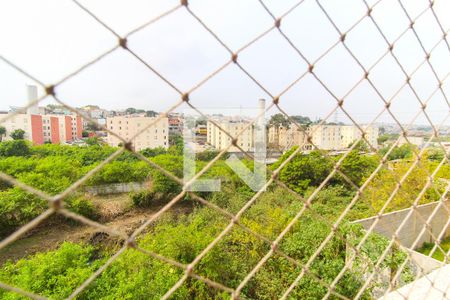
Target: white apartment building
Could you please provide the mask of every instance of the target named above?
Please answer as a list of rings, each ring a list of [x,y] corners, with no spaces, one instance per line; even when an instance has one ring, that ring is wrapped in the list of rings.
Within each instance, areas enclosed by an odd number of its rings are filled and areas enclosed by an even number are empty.
[[[340,150],[347,149],[355,141],[361,138],[362,134],[359,128],[353,125],[313,125],[310,129],[310,133],[312,137],[313,144],[319,148],[325,150]],[[366,138],[372,147],[377,148],[378,128],[370,126],[367,128],[365,128],[366,134]],[[364,129],[364,126],[361,127]]]
[[[211,145],[218,150],[223,150],[232,142],[230,137],[223,132],[214,124],[210,120],[207,123],[207,143]],[[216,120],[215,122],[224,130],[233,136],[237,136],[239,132],[243,130],[247,125],[248,127],[249,122],[244,120]],[[254,137],[253,126],[249,126],[244,132],[237,137],[237,143],[244,151],[248,151],[250,152],[254,151]],[[240,152],[240,149],[232,145],[227,152]]]
[[[343,149],[347,148],[355,141],[361,138],[362,134],[360,129],[353,125],[344,125],[339,127],[341,127],[341,131],[342,141],[341,145]],[[361,126],[362,129],[365,129],[366,133],[366,138],[369,143],[372,147],[377,148],[378,144],[377,138],[378,140],[379,131],[378,127],[369,126],[367,129],[365,126]]]
[[[106,118],[107,128],[113,131],[125,139],[129,139],[139,132],[145,130],[132,140],[134,149],[138,151],[147,148],[151,148],[162,147],[167,149],[169,146],[168,135],[169,137],[169,126],[167,117],[163,117],[154,124],[152,124],[156,119],[156,117],[148,117],[143,114],[137,115],[130,115],[114,116]],[[108,133],[106,141],[109,145],[116,147],[123,142],[116,137]]]
[[[337,150],[342,149],[341,126],[333,125],[314,125],[310,127],[310,133],[312,136],[312,143],[317,147],[324,150]]]

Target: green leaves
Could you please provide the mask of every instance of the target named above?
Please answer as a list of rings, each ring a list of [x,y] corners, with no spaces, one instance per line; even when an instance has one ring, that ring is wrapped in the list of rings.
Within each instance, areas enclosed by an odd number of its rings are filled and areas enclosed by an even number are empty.
[[[5,282],[54,299],[62,299],[67,297],[102,264],[103,260],[90,261],[95,251],[92,246],[86,246],[68,243],[63,243],[58,250],[48,252],[35,255],[27,259],[22,259],[15,263],[6,263],[0,271],[0,281]],[[17,294],[0,289],[0,299],[23,299]]]

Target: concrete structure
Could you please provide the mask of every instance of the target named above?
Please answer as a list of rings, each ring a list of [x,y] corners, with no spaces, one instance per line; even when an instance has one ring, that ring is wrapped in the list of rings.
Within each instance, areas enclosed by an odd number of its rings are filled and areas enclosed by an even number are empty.
[[[154,148],[159,147],[168,148],[169,144],[168,140],[169,130],[168,117],[163,117],[154,124],[152,124],[157,119],[154,117],[148,117],[143,114],[136,114],[134,115],[128,115],[108,117],[106,121],[108,129],[113,131],[125,139],[131,138],[138,133],[142,132],[132,140],[133,146],[135,150],[141,150],[147,148]],[[116,137],[108,133],[106,141],[109,145],[116,147],[123,142]]]
[[[148,182],[129,182],[125,183],[121,183],[109,184],[94,186],[87,186],[83,188],[83,191],[91,195],[102,195],[113,194],[124,193],[135,192],[143,190],[147,190],[151,187]]]
[[[450,299],[450,286],[449,282],[450,274],[450,265],[445,265],[429,274],[402,287],[379,299],[386,300],[401,300],[405,299],[414,300],[421,300]]]
[[[418,206],[416,211],[412,214],[400,231],[397,239],[401,245],[407,248],[411,248],[415,240],[418,236],[424,225],[424,220],[427,220],[435,208],[441,202],[434,202]],[[410,211],[411,207],[406,209],[400,210],[388,213],[382,215],[379,221],[374,228],[374,232],[382,235],[390,239],[394,233],[399,227]],[[434,236],[437,237],[444,231],[443,237],[450,236],[450,226],[446,226],[449,215],[444,206],[445,204],[450,211],[450,201],[447,200],[438,208],[430,223],[430,229]],[[433,239],[429,231],[426,230],[416,245],[416,249],[420,247],[426,242],[433,242]],[[359,220],[352,223],[361,224],[367,231],[370,227],[377,217],[368,218]]]

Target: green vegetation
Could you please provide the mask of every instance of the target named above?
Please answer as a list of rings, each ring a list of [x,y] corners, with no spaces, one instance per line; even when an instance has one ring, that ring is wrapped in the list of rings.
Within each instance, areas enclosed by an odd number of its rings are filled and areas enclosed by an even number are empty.
[[[6,133],[6,128],[2,126],[0,126],[0,141],[1,143],[3,138]]]
[[[364,154],[360,148],[349,153],[338,168],[345,176],[337,172],[315,197],[312,203],[282,240],[279,249],[301,263],[305,263],[331,231],[331,226],[351,202],[357,191],[379,164],[380,156]],[[63,243],[58,250],[38,254],[5,264],[0,270],[0,281],[55,299],[65,298],[117,251],[121,244],[107,246]],[[23,141],[0,143],[0,170],[28,184],[54,195],[62,191],[114,152],[115,148],[98,145],[83,147],[53,145],[31,146]],[[348,224],[352,220],[376,214],[394,189],[396,183],[407,171],[412,164],[406,160],[391,162],[376,175],[338,227],[335,235],[318,255],[307,273],[290,295],[294,299],[321,299],[328,290],[316,280],[316,276],[329,285],[345,265],[348,245],[356,245],[365,233],[361,227]],[[296,155],[280,172],[279,179],[299,195],[293,195],[275,184],[269,187],[241,217],[240,222],[255,232],[273,241],[303,206],[304,202],[331,172],[334,164],[343,156],[328,157],[317,151]],[[231,221],[218,212],[196,202],[187,195],[180,202],[189,201],[194,209],[188,214],[166,213],[136,240],[140,247],[188,265]],[[132,249],[128,249],[80,295],[78,299],[156,299],[164,295],[171,286],[183,276],[183,271]],[[230,287],[235,288],[270,249],[270,245],[235,225],[194,268],[195,273]],[[91,185],[151,179],[151,189],[129,195],[136,207],[150,207],[155,203],[166,203],[181,191],[180,184],[129,153],[124,153],[87,181]],[[242,290],[242,299],[274,299],[280,296],[301,271],[299,267],[275,253]],[[202,177],[222,179],[222,191],[211,193],[197,193],[208,201],[235,215],[255,194],[226,164],[224,160],[218,160]],[[46,203],[4,182],[0,187],[0,212],[6,216],[0,225],[4,235],[34,217],[46,208]],[[373,270],[375,263],[389,242],[376,234],[370,236],[353,266],[337,284],[335,291],[352,299],[364,282],[364,274]],[[430,156],[415,167],[387,210],[409,207],[427,181],[427,174],[434,171],[439,163]],[[183,171],[182,146],[179,139],[174,139],[170,149],[147,149],[141,153],[180,179]],[[174,299],[229,299],[229,294],[209,287],[196,279],[188,279],[174,294]],[[84,214],[96,213],[88,209],[90,203],[80,195],[72,195],[66,200],[70,208]],[[382,264],[393,271],[406,259],[406,254],[395,248]],[[444,187],[436,178],[436,189],[429,189],[420,203],[435,201]],[[204,167],[217,152],[207,152],[199,155],[195,165],[198,170]],[[443,179],[450,179],[450,167],[445,164],[436,177]],[[0,290],[0,299],[22,299],[14,293]],[[275,169],[292,154],[293,149],[286,153],[270,168]],[[403,283],[412,279],[411,270],[407,267],[402,274]],[[369,300],[371,290],[379,283],[373,283],[362,297]],[[247,166],[252,167],[252,162],[243,160]],[[21,147],[27,151],[15,151]]]
[[[114,152],[114,148],[103,146],[77,147],[46,144],[39,146],[31,146],[26,140],[0,142],[0,170],[35,188],[46,192],[52,196],[62,192]],[[0,237],[4,236],[37,216],[47,208],[46,201],[17,187],[12,187],[8,183],[0,181],[0,213],[2,217],[0,221]],[[144,162],[127,153],[126,153],[105,166],[97,173],[88,180],[87,185],[95,185],[146,180],[149,176],[151,167]],[[65,199],[66,207],[76,212],[95,218],[95,212],[92,203],[80,193],[74,193]]]
[[[22,140],[24,139],[25,131],[22,129],[17,129],[12,132],[11,131],[10,137],[14,140]]]
[[[450,260],[450,258],[448,254],[450,250],[450,237],[445,238],[440,244],[442,250],[438,248],[436,248],[436,249],[432,256],[435,259],[444,262],[446,257],[447,261]],[[417,251],[422,253],[428,256],[435,245],[434,243],[425,243],[421,248],[417,250]]]
[[[0,280],[56,299],[67,297],[73,289],[100,266],[112,254],[111,250],[94,250],[91,246],[85,245],[63,244],[59,250],[33,256],[27,259],[5,265],[0,273]],[[96,280],[89,286],[79,299],[115,298],[120,297],[128,299],[159,298],[183,275],[181,270],[136,251],[130,248]],[[185,216],[167,215],[153,226],[148,234],[143,235],[138,242],[139,246],[186,264],[190,263],[219,233],[230,222],[220,214],[208,208],[199,206],[190,214]],[[194,270],[198,274],[235,288],[245,276],[266,253],[270,248],[268,244],[235,226],[201,261]],[[254,231],[271,239],[276,237],[300,208],[302,204],[297,198],[286,193],[280,188],[272,187],[242,216],[242,223]],[[277,299],[302,270],[278,255],[274,255],[243,290],[243,297],[250,299]],[[281,250],[303,264],[330,232],[330,226],[307,211],[279,246]],[[340,237],[351,233],[352,239],[347,241],[355,244],[364,232],[358,227],[350,227],[346,225],[339,228],[339,236],[332,239],[311,267],[311,272],[329,284],[345,264],[346,242]],[[174,299],[220,299],[229,298],[227,294],[208,287],[199,281],[190,278],[175,294]],[[327,290],[312,276],[308,273],[292,293],[293,298],[299,299],[308,298],[315,299],[323,296]],[[338,285],[336,291],[351,298],[363,284],[362,269],[348,271]],[[363,250],[374,264],[388,242],[380,237],[373,237]],[[330,201],[337,203],[348,198],[342,195],[337,199],[328,198],[340,192],[330,189],[321,194],[318,206],[330,206]],[[224,197],[228,194],[228,204],[224,207],[232,211],[247,200],[238,194],[232,195],[225,192],[220,194]],[[324,217],[332,223],[337,217],[333,210],[322,211]],[[0,299],[16,299],[14,293],[0,292]],[[405,257],[401,254],[396,254],[395,264],[401,263]],[[224,205],[219,196],[211,200],[218,204]],[[69,280],[69,273],[77,274]]]

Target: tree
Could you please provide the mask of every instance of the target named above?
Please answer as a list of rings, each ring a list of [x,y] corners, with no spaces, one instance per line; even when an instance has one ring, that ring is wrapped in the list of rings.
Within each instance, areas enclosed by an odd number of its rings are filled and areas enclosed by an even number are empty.
[[[303,124],[308,125],[312,123],[311,119],[308,117],[303,116],[299,115],[294,115],[290,117],[292,118],[292,119],[299,124]]]
[[[6,156],[4,157],[15,156],[26,156],[30,154],[30,149],[29,145],[26,141],[22,140],[15,140],[11,141],[6,141],[1,143],[0,146],[0,156]]]
[[[340,170],[354,183],[361,186],[365,179],[374,171],[378,164],[377,159],[373,156],[363,155],[365,154],[360,154],[358,150],[352,150],[343,161]],[[343,184],[348,182],[342,178],[342,179]]]
[[[177,134],[173,134],[175,135],[169,135],[169,144],[170,146],[168,150],[169,153],[177,155],[182,155],[184,147],[184,141],[182,136]]]
[[[14,140],[22,140],[24,139],[25,131],[21,129],[17,129],[13,131],[10,135],[10,137]]]
[[[380,145],[387,141],[389,141],[387,140],[391,137],[387,134],[383,134],[379,136],[377,140],[378,144]]]
[[[101,127],[96,122],[90,121],[89,121],[86,127],[86,130],[91,131],[96,131],[101,130]]]
[[[279,127],[279,126],[288,127],[290,123],[286,116],[280,113],[273,115],[269,121],[269,125]]]
[[[332,162],[317,151],[313,151],[309,154],[300,154],[293,158],[280,172],[280,179],[296,192],[303,194],[309,186],[318,186],[327,176],[330,172],[332,167]]]
[[[388,156],[388,160],[409,159],[413,157],[413,152],[414,146],[410,144],[402,144],[404,145],[394,147]],[[387,147],[380,149],[380,154],[383,156],[387,153],[391,146],[389,144]]]
[[[6,128],[2,126],[0,126],[0,142],[1,142],[3,137],[6,133]]]
[[[140,151],[141,153],[142,154],[147,157],[152,157],[163,154],[167,153],[167,151],[165,148],[158,146],[160,147],[152,148],[146,148]]]
[[[130,107],[131,108],[128,108],[125,110],[126,114],[130,114],[143,113],[146,111],[142,109],[138,109]]]
[[[428,160],[433,161],[437,161],[439,162],[444,158],[445,154],[444,150],[440,148],[429,148],[426,153]]]
[[[155,117],[159,114],[158,113],[152,110],[149,110],[145,112],[147,117]]]
[[[90,146],[96,145],[100,145],[100,141],[98,137],[92,137],[85,139],[85,143]]]

